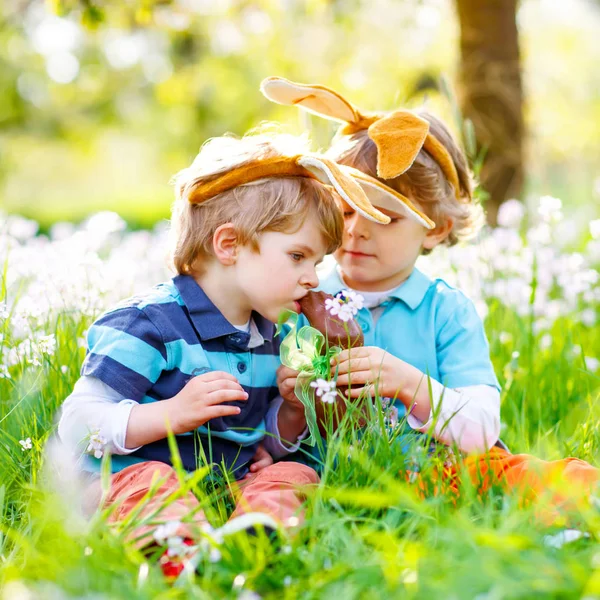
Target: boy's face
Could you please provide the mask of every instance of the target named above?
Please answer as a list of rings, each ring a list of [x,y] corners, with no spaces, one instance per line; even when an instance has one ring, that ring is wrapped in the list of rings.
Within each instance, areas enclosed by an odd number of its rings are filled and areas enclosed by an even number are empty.
[[[316,217],[311,211],[298,231],[290,233],[267,231],[259,235],[260,253],[247,246],[240,248],[236,261],[237,281],[239,288],[250,308],[275,323],[284,309],[289,309],[299,312],[298,300],[305,296],[308,290],[319,285],[315,267],[324,257],[326,249]]]
[[[419,255],[424,247],[429,247],[428,230],[417,222],[399,213],[380,208],[382,212],[391,217],[392,221],[386,225],[376,223],[366,219],[344,203],[344,220],[345,224],[343,244],[333,255],[341,268],[346,284],[355,289],[366,291],[382,291],[394,288],[409,276]]]

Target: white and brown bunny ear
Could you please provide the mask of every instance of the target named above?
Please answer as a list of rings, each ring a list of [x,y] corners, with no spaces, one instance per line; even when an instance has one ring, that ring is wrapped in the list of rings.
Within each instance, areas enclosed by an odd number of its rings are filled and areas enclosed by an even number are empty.
[[[322,85],[299,84],[280,77],[273,76],[263,80],[261,84],[260,89],[264,96],[273,102],[284,105],[299,106],[312,113],[328,119],[344,123],[357,123],[361,121],[363,116],[355,107],[336,92]]]
[[[189,194],[188,201],[193,204],[201,204],[207,200],[236,187],[269,177],[307,177],[315,179],[326,185],[333,187],[346,202],[366,218],[377,223],[386,224],[390,222],[390,217],[376,209],[371,203],[366,193],[353,177],[343,172],[336,163],[318,154],[302,154],[294,156],[280,156],[256,160],[246,163],[223,174],[210,181],[198,184]]]
[[[453,159],[443,144],[429,132],[429,122],[410,111],[400,109],[388,114],[380,113],[364,113],[336,92],[325,86],[314,84],[310,85],[295,83],[280,77],[268,77],[261,84],[261,91],[271,101],[285,105],[298,106],[314,114],[343,123],[339,133],[349,135],[361,130],[366,130],[378,149],[377,175],[383,179],[392,179],[402,174],[411,167],[422,147],[436,160],[448,181],[453,187],[457,201],[461,201],[459,179]]]

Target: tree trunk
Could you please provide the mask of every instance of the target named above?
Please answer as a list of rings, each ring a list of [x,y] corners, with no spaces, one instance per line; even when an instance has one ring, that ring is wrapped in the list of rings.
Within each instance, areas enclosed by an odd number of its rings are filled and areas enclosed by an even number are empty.
[[[459,93],[463,115],[472,121],[479,150],[484,152],[484,162],[480,175],[481,185],[489,195],[486,205],[488,222],[495,226],[499,205],[507,199],[520,196],[523,184],[523,143],[524,131],[522,110],[523,98],[516,13],[518,0],[456,0],[461,32],[460,47],[461,52]]]

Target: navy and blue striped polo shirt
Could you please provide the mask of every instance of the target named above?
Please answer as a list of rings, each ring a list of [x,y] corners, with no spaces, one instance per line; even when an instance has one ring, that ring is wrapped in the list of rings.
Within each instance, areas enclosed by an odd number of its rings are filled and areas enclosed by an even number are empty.
[[[219,467],[223,464],[239,478],[247,472],[247,464],[264,435],[264,420],[270,402],[277,396],[276,371],[279,365],[279,340],[274,338],[275,325],[253,311],[251,320],[259,336],[259,344],[249,348],[250,334],[239,330],[228,321],[191,276],[179,275],[144,294],[124,301],[96,321],[88,331],[88,351],[80,375],[96,377],[127,398],[142,403],[156,402],[175,396],[192,377],[210,371],[225,371],[235,376],[249,396],[247,400],[227,403],[241,408],[240,414],[211,420],[196,431],[175,436],[184,467],[191,471],[206,463]],[[156,460],[171,464],[168,440],[164,439],[144,446],[130,455],[112,457],[113,472],[137,462]]]

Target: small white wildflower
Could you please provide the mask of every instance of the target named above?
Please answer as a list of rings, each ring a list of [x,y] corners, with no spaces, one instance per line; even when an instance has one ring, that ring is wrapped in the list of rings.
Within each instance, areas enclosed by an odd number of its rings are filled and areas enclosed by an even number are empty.
[[[293,516],[287,519],[287,526],[291,527],[295,527],[299,525],[299,520],[297,517]]]
[[[357,311],[349,304],[342,304],[338,312],[339,317],[343,322],[347,322],[352,320]]]
[[[281,546],[281,550],[282,554],[287,555],[291,554],[292,552],[292,548],[290,545],[286,545],[282,547]]]
[[[335,390],[336,386],[335,381],[328,381],[322,378],[317,378],[316,381],[310,382],[310,387],[315,388],[315,393],[317,397],[322,397],[323,395]]]
[[[0,365],[0,379],[11,379],[11,376],[7,366],[5,365]]]
[[[61,368],[61,372],[64,374],[66,374],[68,371],[69,370],[67,365],[62,365]]]
[[[580,315],[580,319],[583,324],[590,328],[595,326],[596,322],[596,311],[591,308],[587,308],[582,311]]]
[[[55,352],[56,348],[56,341],[55,334],[49,334],[51,335],[41,336],[37,341],[37,345],[40,353],[52,356]]]
[[[243,590],[238,596],[238,600],[261,600],[261,596],[255,592],[251,590]]]
[[[327,298],[325,301],[325,309],[333,316],[337,315],[341,306],[341,302],[336,298]]]
[[[560,199],[550,196],[542,196],[539,203],[538,212],[544,221],[549,222],[559,222],[562,218],[562,202]]]
[[[549,333],[545,333],[540,340],[540,347],[542,350],[546,350],[550,348],[552,345],[552,337]]]
[[[587,357],[586,355],[585,360],[586,369],[593,372],[597,371],[600,366],[600,362],[598,359],[591,357]]]
[[[513,360],[517,360],[520,356],[520,352],[517,351],[513,351],[511,357]]]
[[[239,574],[234,578],[232,586],[235,589],[241,589],[244,585],[246,581],[246,579],[244,575],[243,574]]]
[[[183,558],[196,551],[196,547],[188,545],[184,543],[184,538],[179,536],[172,536],[167,538],[167,556],[174,558]]]
[[[389,410],[388,414],[386,417],[386,421],[389,425],[391,428],[395,428],[397,426],[398,422],[398,408],[394,406],[392,406]]]
[[[177,520],[172,520],[160,525],[156,529],[153,534],[154,540],[160,545],[164,545],[167,540],[172,537],[176,536],[177,532],[181,526],[181,522]]]
[[[328,404],[333,404],[336,402],[337,396],[337,392],[335,391],[331,391],[322,395],[321,400],[323,403]]]
[[[593,239],[600,239],[600,219],[595,219],[597,220],[593,220],[589,223],[589,227],[590,233]]]
[[[497,216],[497,222],[499,226],[512,229],[518,229],[525,214],[525,207],[523,203],[515,199],[511,199],[502,203],[499,208]]]
[[[32,449],[32,441],[29,437],[24,440],[20,440],[19,443],[21,445],[21,449],[24,453],[27,449],[28,450]]]
[[[335,298],[328,298],[325,302],[325,309],[333,316],[338,316],[342,321],[347,322],[354,318],[358,311],[364,307],[364,299],[362,295],[350,290],[343,290],[337,294]]]
[[[285,587],[289,587],[293,581],[291,576],[287,575],[283,580],[283,584]]]
[[[513,337],[510,333],[504,331],[499,333],[499,340],[501,344],[506,345],[510,343],[512,341]]]
[[[105,447],[107,443],[107,439],[100,435],[100,429],[94,431],[90,433],[89,442],[86,451],[87,453],[92,454],[95,458],[99,459],[103,457]]]

